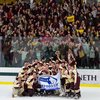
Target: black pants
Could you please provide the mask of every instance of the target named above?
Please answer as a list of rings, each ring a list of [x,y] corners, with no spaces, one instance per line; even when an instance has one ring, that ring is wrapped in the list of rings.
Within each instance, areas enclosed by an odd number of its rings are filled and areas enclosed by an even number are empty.
[[[24,96],[28,96],[28,90],[26,82],[24,85],[24,92],[21,94]]]
[[[94,68],[94,58],[90,58],[89,61],[89,68],[92,69]]]
[[[28,96],[30,96],[30,97],[34,95],[34,90],[32,89],[28,89]]]

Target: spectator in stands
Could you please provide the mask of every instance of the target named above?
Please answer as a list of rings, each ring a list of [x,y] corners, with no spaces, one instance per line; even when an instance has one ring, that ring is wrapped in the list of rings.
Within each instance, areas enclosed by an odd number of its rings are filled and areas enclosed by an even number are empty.
[[[100,61],[99,56],[100,58],[99,49],[97,46],[95,49],[95,60],[94,58],[96,68],[99,69],[100,68],[99,65]]]
[[[84,69],[86,65],[86,60],[85,53],[82,46],[81,45],[78,51],[79,59],[80,60],[79,63],[80,61],[79,66],[82,66]]]
[[[94,64],[95,54],[95,49],[93,45],[91,43],[89,53],[89,66],[91,69],[94,68]]]

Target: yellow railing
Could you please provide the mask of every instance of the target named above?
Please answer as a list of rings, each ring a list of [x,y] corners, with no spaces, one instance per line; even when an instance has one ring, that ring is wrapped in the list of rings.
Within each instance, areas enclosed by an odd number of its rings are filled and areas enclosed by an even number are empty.
[[[80,84],[81,87],[85,87],[92,88],[100,88],[100,84]],[[0,82],[0,85],[13,85],[13,82]]]

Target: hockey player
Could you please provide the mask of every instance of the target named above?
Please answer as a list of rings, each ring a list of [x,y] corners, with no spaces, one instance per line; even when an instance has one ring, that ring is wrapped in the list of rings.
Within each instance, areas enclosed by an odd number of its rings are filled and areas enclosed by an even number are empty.
[[[65,81],[66,77],[64,73],[66,70],[66,68],[61,66],[61,63],[59,67],[59,68],[61,76],[61,87],[60,92],[60,96],[64,96],[65,94],[64,88],[65,84]]]
[[[67,68],[65,72],[64,71],[65,79],[65,87],[64,85],[65,93],[66,97],[70,97],[71,95],[74,84],[73,79],[69,73],[69,70]]]
[[[69,73],[71,77],[73,80],[72,84],[71,85],[71,97],[73,97],[77,99],[81,97],[80,90],[80,77],[77,71],[75,62],[72,63],[68,66],[70,66],[69,71]]]
[[[72,76],[74,80],[74,91],[75,99],[77,99],[81,97],[80,88],[80,77],[77,71],[78,70],[73,70],[72,75]]]
[[[27,91],[25,91],[25,95],[32,96],[33,96],[37,87],[34,86],[36,82],[37,78],[36,72],[31,72],[29,77],[28,78],[26,82],[27,86]],[[34,84],[34,85],[33,86],[33,84]]]
[[[71,49],[69,49],[68,52],[68,58],[67,56],[68,63],[69,65],[73,63],[74,61],[75,63],[75,58],[73,54]]]
[[[20,76],[18,77],[16,77],[16,79],[13,85],[13,92],[12,97],[21,96],[24,90],[24,85],[22,79],[22,77]]]

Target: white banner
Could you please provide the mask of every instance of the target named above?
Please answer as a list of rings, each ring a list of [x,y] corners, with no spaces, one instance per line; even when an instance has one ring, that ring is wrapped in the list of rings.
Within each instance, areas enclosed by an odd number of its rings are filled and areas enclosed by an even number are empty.
[[[58,75],[53,75],[49,76],[51,75],[46,76],[48,75],[44,76],[45,75],[39,76],[38,80],[41,85],[41,89],[50,90],[55,90],[60,89],[60,85],[61,87],[60,82],[60,73],[56,74]]]

